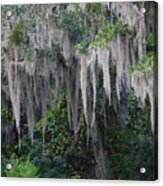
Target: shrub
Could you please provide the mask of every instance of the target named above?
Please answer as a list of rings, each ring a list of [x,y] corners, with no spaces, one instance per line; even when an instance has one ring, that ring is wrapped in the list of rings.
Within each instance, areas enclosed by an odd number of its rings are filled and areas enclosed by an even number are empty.
[[[29,157],[24,157],[18,158],[14,157],[10,160],[5,160],[6,164],[7,162],[9,163],[13,166],[12,167],[11,169],[6,169],[5,165],[3,163],[2,172],[2,176],[7,177],[38,177],[38,169],[35,165],[30,162]]]
[[[138,101],[134,93],[131,93],[128,99],[128,116],[126,122],[126,126],[122,128],[117,128],[119,127],[113,126],[109,127],[107,131],[108,137],[105,143],[105,147],[108,147],[109,151],[109,160],[110,164],[108,172],[109,172],[109,176],[113,179],[121,179],[144,180],[153,180],[154,160],[153,152],[154,148],[154,143],[153,138],[151,134],[150,127],[150,112],[149,99],[146,99],[145,106],[143,107],[138,106]],[[143,167],[147,170],[145,174],[140,174],[140,168]]]

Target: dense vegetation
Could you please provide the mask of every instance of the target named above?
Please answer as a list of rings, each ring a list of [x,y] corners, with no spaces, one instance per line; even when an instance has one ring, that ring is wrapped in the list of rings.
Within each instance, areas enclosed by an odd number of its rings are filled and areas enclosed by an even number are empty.
[[[21,158],[17,153],[17,143],[13,144],[2,146],[2,175],[5,176],[30,177],[75,178],[93,178],[93,174],[92,169],[95,163],[95,161],[91,148],[86,146],[86,132],[83,126],[81,127],[77,141],[74,147],[74,140],[72,136],[72,132],[68,130],[67,122],[67,113],[66,108],[65,95],[63,94],[54,105],[47,111],[46,116],[47,123],[45,127],[45,141],[43,146],[42,141],[42,120],[46,119],[43,118],[36,124],[34,136],[34,141],[32,145],[27,135],[24,134],[22,138],[22,147]],[[149,115],[150,111],[148,98],[144,107],[142,108],[138,106],[137,99],[132,92],[128,99],[128,117],[124,128],[112,125],[106,128],[107,136],[110,136],[104,140],[104,148],[109,149],[108,153],[109,159],[109,170],[108,179],[140,179],[143,177],[139,171],[140,165],[147,168],[146,179],[149,180],[153,177],[153,158],[153,138],[151,135],[150,127],[146,125],[150,122]],[[11,163],[13,168],[10,170],[6,170],[6,163]],[[8,117],[8,112],[3,112],[2,116]]]
[[[19,50],[21,54],[17,59],[22,62],[26,60],[30,64],[36,63],[36,72],[41,66],[41,61],[37,64],[38,59],[42,59],[56,65],[60,71],[54,71],[58,76],[62,73],[66,74],[63,85],[58,83],[62,90],[57,95],[57,99],[49,101],[45,95],[45,100],[48,100],[46,112],[42,114],[42,108],[38,109],[33,131],[33,140],[30,139],[26,113],[22,104],[20,108],[21,112],[21,138],[19,139],[16,123],[16,118],[13,113],[11,100],[5,97],[1,109],[2,131],[2,176],[9,177],[26,177],[84,179],[117,179],[154,180],[154,174],[155,161],[154,152],[154,141],[155,137],[151,130],[151,109],[150,98],[147,93],[143,103],[132,88],[129,92],[126,85],[122,85],[124,92],[120,91],[121,97],[121,101],[117,97],[117,87],[116,83],[118,64],[120,62],[110,60],[111,65],[107,68],[111,82],[111,105],[104,89],[103,84],[105,84],[102,74],[105,69],[105,65],[102,70],[95,67],[95,72],[97,72],[96,86],[98,90],[95,110],[96,116],[96,124],[93,129],[88,125],[84,116],[84,104],[79,102],[76,109],[80,114],[77,119],[80,125],[79,130],[75,133],[69,118],[74,113],[68,113],[68,103],[73,104],[74,99],[70,100],[66,86],[65,79],[77,72],[77,55],[87,55],[91,49],[109,49],[111,42],[114,42],[119,37],[121,41],[132,43],[134,38],[136,38],[136,30],[132,29],[118,17],[113,14],[113,19],[111,22],[111,11],[104,9],[101,3],[93,3],[88,4],[85,11],[77,4],[71,5],[71,10],[67,11],[67,5],[55,16],[61,18],[58,22],[58,28],[64,30],[68,35],[74,55],[68,63],[72,63],[74,67],[73,71],[65,62],[62,43],[52,42],[51,46],[47,46],[43,45],[35,48],[30,40],[30,31],[35,29],[37,23],[42,24],[41,20],[47,21],[45,17],[46,10],[51,6],[42,7],[38,5],[34,8],[30,5],[30,10],[33,11],[32,17],[27,17],[14,22],[10,21],[5,15],[8,10],[10,10],[8,6],[2,9],[2,24],[10,23],[10,31],[8,36],[10,47]],[[127,77],[131,77],[134,72],[140,73],[143,77],[153,77],[154,72],[153,70],[155,63],[156,38],[154,38],[154,32],[150,26],[147,30],[145,43],[146,51],[140,59],[136,53],[136,64],[131,63],[124,72]],[[14,6],[13,10],[18,16],[23,17],[23,13],[28,12],[28,6],[24,5],[19,7]],[[105,157],[107,164],[104,176],[98,176],[97,171],[102,169],[100,164],[101,157]],[[94,87],[88,88],[91,83],[92,75],[93,71],[89,71],[87,87],[87,95],[92,94]],[[32,87],[33,93],[36,88],[30,75],[27,80],[32,82],[26,89]],[[75,87],[75,79],[73,77],[67,86],[71,87]],[[154,13],[150,12],[151,7],[147,3],[146,8],[150,13],[150,17],[154,17]],[[40,78],[41,85],[45,87],[42,74],[38,74],[41,76],[35,78]],[[51,74],[49,74],[51,84],[57,85]],[[1,74],[2,82],[6,82],[6,73]],[[141,175],[140,171],[141,166],[146,169],[146,173]],[[11,170],[6,168],[6,164],[12,164]],[[79,90],[79,100],[81,100],[82,95],[82,90]],[[4,47],[1,53],[9,55]],[[88,107],[91,107],[93,100],[89,101]],[[18,141],[21,140],[21,148],[19,150]],[[75,97],[75,89],[70,93]],[[125,124],[121,121],[124,115]],[[115,48],[115,53],[119,54],[117,48]],[[148,19],[145,24],[150,24]],[[39,96],[44,99],[39,91]],[[42,67],[46,69],[46,64]],[[81,83],[80,80],[76,83]]]

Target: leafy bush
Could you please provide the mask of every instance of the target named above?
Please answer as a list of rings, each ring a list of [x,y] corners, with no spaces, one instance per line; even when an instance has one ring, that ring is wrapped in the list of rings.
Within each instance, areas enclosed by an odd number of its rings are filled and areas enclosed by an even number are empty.
[[[3,164],[2,169],[2,176],[7,177],[38,177],[38,168],[31,163],[29,159],[29,157],[25,157],[17,158],[15,156],[10,160],[6,160],[8,159],[3,160],[3,159],[1,160],[5,162],[5,164]],[[11,164],[11,169],[6,169],[7,162]]]
[[[110,155],[110,159],[109,160],[110,164],[108,172],[109,172],[109,177],[113,179],[120,179],[149,180],[153,179],[154,156],[153,155],[154,145],[153,138],[151,134],[150,125],[150,110],[149,101],[150,100],[146,99],[146,103],[144,107],[138,106],[138,101],[135,95],[131,93],[128,99],[128,116],[126,122],[126,127],[120,128],[115,126],[109,127],[107,131],[108,137],[105,143],[105,147],[108,147]],[[147,170],[145,174],[140,174],[140,168],[143,167]]]
[[[69,130],[67,124],[68,124],[67,111],[67,104],[65,94],[61,94],[57,101],[49,108],[46,114],[46,119],[47,123],[45,131],[45,140],[44,153],[42,146],[42,141],[38,139],[42,136],[42,126],[45,121],[43,117],[38,123],[35,132],[35,138],[34,143],[31,149],[30,154],[31,159],[34,164],[39,167],[39,177],[73,178],[75,179],[80,178],[84,178],[87,176],[87,172],[93,167],[90,166],[94,164],[93,152],[91,148],[87,150],[86,143],[86,137],[85,133],[86,133],[84,126],[83,125],[78,135],[78,140],[76,145],[72,148],[71,144],[73,139],[73,132]]]
[[[49,157],[45,155],[40,159],[35,160],[35,163],[39,163],[40,164],[39,167],[41,168],[40,177],[51,178],[67,178],[72,174],[72,170],[68,164],[66,162],[61,155],[56,156],[54,159],[47,158]]]

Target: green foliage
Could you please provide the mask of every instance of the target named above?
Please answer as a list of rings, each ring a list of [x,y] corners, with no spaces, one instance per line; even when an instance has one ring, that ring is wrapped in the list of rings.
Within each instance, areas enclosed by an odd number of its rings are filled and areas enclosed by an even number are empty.
[[[109,178],[116,179],[149,180],[153,180],[153,171],[154,161],[153,156],[154,144],[150,129],[150,109],[149,100],[147,99],[144,107],[140,107],[137,99],[133,92],[131,93],[128,99],[128,116],[126,122],[126,127],[121,128],[114,126],[109,127],[107,131],[108,138],[105,143],[105,147],[108,147],[110,153],[109,155],[110,159],[109,160],[110,164],[108,172],[109,172]],[[145,167],[147,170],[145,174],[140,174],[140,167]]]
[[[113,24],[110,24],[102,26],[96,35],[94,40],[89,44],[89,47],[94,47],[94,46],[98,47],[97,46],[101,48],[102,47],[107,47],[107,42],[108,40],[112,40],[115,36],[115,26],[114,28]]]
[[[24,48],[24,55],[29,62],[34,62],[35,58],[34,57],[34,49],[30,48]]]
[[[47,122],[46,133],[46,141],[50,141],[50,143],[46,145],[52,150],[55,155],[60,154],[64,154],[64,153],[66,149],[65,149],[68,145],[70,141],[70,137],[67,131],[67,127],[66,129],[68,123],[66,101],[65,96],[63,93],[53,107],[49,110],[48,111],[46,115]]]
[[[32,161],[32,162],[40,168],[39,173],[39,177],[50,178],[69,178],[73,175],[75,175],[70,165],[68,165],[64,158],[60,155],[54,157],[56,158],[52,158],[49,153],[44,153],[41,157],[37,156],[34,157]]]
[[[61,16],[62,16],[62,20],[61,27],[66,30],[68,31],[71,41],[75,44],[81,42],[85,34],[85,29],[86,29],[84,25],[84,19],[86,15],[85,14],[78,6],[75,6],[75,9],[68,12],[66,11],[63,12]]]
[[[80,121],[81,127],[78,134],[74,134],[73,129],[69,128],[68,119],[66,94],[61,94],[56,102],[50,106],[45,114],[35,126],[34,131],[34,140],[32,145],[29,138],[26,134],[26,128],[24,123],[22,126],[22,148],[19,157],[15,154],[17,150],[17,144],[13,143],[5,146],[5,150],[2,157],[2,176],[30,177],[63,178],[72,178],[76,179],[81,178],[95,178],[94,167],[98,166],[95,160],[93,147],[97,148],[102,144],[104,152],[108,154],[109,167],[108,170],[108,178],[113,179],[137,179],[149,180],[153,179],[153,164],[154,160],[153,155],[154,148],[153,139],[150,129],[150,111],[149,100],[147,99],[144,106],[139,106],[140,104],[134,94],[130,94],[128,101],[128,115],[126,120],[126,124],[123,128],[118,125],[117,116],[118,106],[117,106],[115,82],[116,76],[116,66],[115,70],[110,67],[112,91],[112,101],[116,109],[112,109],[106,100],[104,105],[104,100],[103,79],[99,70],[98,84],[98,100],[96,106],[96,117],[98,133],[101,138],[96,140],[94,147],[90,142],[90,147],[86,148],[86,128],[84,121]],[[100,3],[91,3],[88,12],[84,13],[76,3],[73,10],[61,12],[62,20],[61,27],[68,31],[71,41],[81,53],[87,52],[87,49],[93,47],[108,47],[108,41],[112,41],[119,35],[122,40],[125,35],[129,35],[133,32],[122,21],[118,19],[112,24],[103,19],[105,13]],[[21,21],[17,22],[12,26],[9,38],[14,43],[22,49],[22,55],[30,61],[35,61],[34,50],[30,44],[27,35],[31,29],[35,29],[35,25],[40,18],[44,18],[43,10],[38,6],[31,5],[29,8],[32,13],[30,18],[25,18]],[[154,61],[154,54],[151,52],[141,58],[138,64],[129,68],[129,74],[136,70],[144,73],[151,73]],[[51,47],[47,47],[38,50],[38,57],[44,56],[53,61],[59,58],[61,54],[61,49],[59,45],[54,45]],[[2,119],[3,123],[8,123],[14,119],[11,112],[6,108],[2,108]],[[28,9],[27,5],[21,6],[13,6],[13,13],[21,17]],[[147,36],[147,50],[150,51],[154,49],[154,37],[150,32]],[[141,167],[146,167],[147,173],[142,175],[139,171]],[[6,167],[7,162],[12,164],[12,169],[7,171]],[[3,9],[3,15],[6,16],[6,11],[10,10],[10,7],[6,7],[5,12]],[[109,125],[102,125],[104,122],[104,116],[106,121],[109,121]],[[44,145],[43,142],[43,127],[44,129]],[[37,15],[40,15],[39,19]]]
[[[102,13],[102,8],[101,3],[90,3],[90,13],[91,15],[100,16]]]
[[[64,154],[65,147],[66,147],[70,140],[70,137],[68,132],[67,129],[68,120],[67,115],[67,105],[65,97],[65,94],[61,94],[57,101],[48,109],[45,115],[36,125],[35,135],[39,137],[43,134],[42,133],[42,128],[46,122],[45,130],[45,134],[46,148],[50,150],[53,155],[53,157],[58,154]]]
[[[39,169],[38,173],[39,177],[48,178],[73,178],[78,177],[79,179],[79,175],[75,172],[74,171],[72,167],[66,160],[64,156],[60,154],[56,155],[57,154],[53,153],[50,146],[45,146],[44,153],[43,150],[42,141],[37,138],[35,138],[32,147],[31,146],[28,153],[31,161],[35,166],[39,168]],[[53,142],[48,142],[51,143]],[[27,153],[26,151],[25,153]],[[63,153],[62,151],[61,153]]]
[[[152,51],[154,49],[155,45],[155,41],[154,34],[150,33],[148,33],[146,38],[147,44],[146,43],[147,49],[148,51]]]
[[[101,3],[90,3],[90,8],[88,17],[89,17],[94,20],[94,21],[97,27],[98,26],[102,26],[103,22],[103,19],[104,15],[103,17],[104,12],[103,12]]]
[[[38,57],[45,57],[50,60],[54,61],[58,59],[59,60],[61,59],[62,55],[62,49],[60,45],[59,44],[59,43],[56,44],[52,44],[52,46],[51,47],[45,46],[47,47],[37,49],[37,53],[36,55],[36,50],[34,48],[30,49],[28,49],[28,48],[24,50],[25,52],[25,54],[24,54],[27,58],[28,59],[30,60],[28,61],[35,60],[34,53],[35,50],[35,56]]]
[[[81,53],[86,53],[87,51],[88,45],[89,47],[89,42],[84,40],[85,41],[79,42],[81,43],[76,44],[75,48]]]
[[[29,39],[27,35],[27,32],[30,28],[30,32],[35,25],[36,21],[36,19],[32,18],[34,19],[30,19],[23,21],[25,20],[20,20],[19,22],[15,22],[12,27],[11,30],[9,37],[9,38],[16,46],[20,47],[21,51],[20,55],[21,55],[23,59],[25,57],[28,61],[33,62],[35,60],[34,55],[34,48],[30,46],[29,45]]]
[[[119,33],[121,37],[122,36],[125,36],[127,34],[131,34],[131,30],[128,29],[127,25],[123,24],[121,20],[117,19],[117,21],[113,24],[107,24],[100,26],[97,33],[95,37],[92,41],[84,40],[83,40],[79,43],[76,46],[76,48],[79,52],[84,53],[86,52],[88,48],[97,47],[104,48],[109,47],[107,42],[110,41],[114,40]]]
[[[36,23],[37,22],[39,21],[38,15],[41,16],[40,12],[41,8],[41,6],[39,5],[24,5],[16,6],[18,5],[13,5],[12,8],[12,15],[15,15],[19,17],[19,21],[12,22],[14,21],[5,15],[8,13],[6,12],[11,10],[11,7],[9,6],[3,6],[2,10],[4,18],[3,21],[4,24],[9,24],[11,28],[9,35],[9,40],[16,45],[19,49],[19,55],[21,59],[21,60],[25,58],[26,59],[30,62],[36,61],[35,60],[34,49],[31,45],[29,37],[29,33],[34,32]],[[26,14],[28,12],[28,15],[31,10],[31,15],[25,17],[24,14]]]
[[[133,71],[137,70],[138,71],[143,72],[141,73],[153,74],[154,60],[154,53],[152,52],[148,52],[147,54],[143,56],[141,60],[136,65],[129,67],[128,71],[130,74],[134,72]]]
[[[82,20],[82,24],[78,20],[78,24],[81,24],[82,28],[81,33],[82,33],[80,38],[75,44],[76,49],[81,53],[85,53],[87,50],[91,41],[90,39],[89,32],[95,31],[97,28],[98,27],[102,25],[103,23],[102,18],[103,20],[103,14],[102,10],[101,3],[90,3],[89,6],[89,11],[86,13],[83,12],[78,8],[79,12],[77,10],[78,15],[80,16]],[[91,20],[92,18],[94,21],[94,25],[84,26],[84,19],[86,19],[86,18]],[[81,13],[81,11],[82,12],[82,16]]]
[[[123,24],[121,20],[118,19],[115,23],[116,24],[111,24],[103,25],[99,30],[95,37],[95,38],[89,45],[89,47],[94,47],[94,46],[98,47],[97,46],[101,48],[102,47],[108,47],[107,41],[115,39],[115,38],[119,33],[122,37],[123,36],[128,33],[130,32],[127,26],[128,25]]]
[[[3,164],[2,167],[2,176],[7,177],[30,177],[28,178],[33,177],[38,177],[37,172],[38,174],[38,168],[31,163],[28,157],[24,157],[18,158],[14,156],[13,155],[12,159],[2,159]],[[8,164],[9,162],[12,166],[12,168],[10,169],[6,169],[7,162]]]
[[[24,23],[21,19],[20,21],[14,23],[11,29],[11,34],[10,32],[9,39],[14,43],[16,44],[14,45],[20,46],[23,42],[24,44]]]
[[[1,66],[1,80],[2,80],[6,73],[4,68],[5,67]]]
[[[24,20],[28,20],[38,17],[42,18],[44,17],[48,7],[49,7],[49,5],[45,5],[43,6],[40,4],[32,4],[24,5],[26,4],[23,4],[19,5],[12,5],[12,14],[24,19]],[[6,20],[8,22],[12,22],[12,20],[10,20],[10,17],[7,17],[7,12],[10,11],[11,11],[11,6],[9,5],[3,5],[1,9],[1,13],[3,18],[2,20],[3,24],[6,24]],[[26,15],[27,13],[31,13],[29,17],[23,17],[25,13]]]
[[[67,115],[67,106],[65,94],[61,94],[61,95],[55,103],[50,107],[46,113],[45,117],[40,120],[37,124],[36,131],[35,129],[35,133],[36,139],[35,137],[34,143],[31,150],[30,151],[30,156],[32,160],[33,163],[38,167],[39,167],[39,177],[56,178],[70,178],[73,176],[77,176],[77,174],[73,171],[72,167],[68,164],[64,157],[66,152],[70,147],[70,134],[67,129],[66,126],[68,122]],[[42,136],[42,128],[44,124],[44,123],[46,119],[45,140],[45,144],[44,149],[43,151],[42,141],[39,140],[40,136],[40,132]]]
[[[50,47],[45,47],[43,51],[44,56],[45,56],[50,59],[54,61],[60,58],[61,54],[61,48],[59,44],[54,44]]]
[[[35,137],[34,142],[28,153],[32,161],[39,169],[39,177],[73,178],[74,179],[83,178],[87,177],[87,172],[90,171],[92,165],[94,165],[94,160],[93,156],[92,149],[87,149],[86,144],[86,130],[84,126],[82,126],[80,131],[78,135],[78,139],[75,146],[72,149],[71,145],[73,140],[73,132],[68,129],[67,107],[66,94],[61,94],[57,101],[49,108],[44,118],[41,119],[37,124],[35,131]],[[44,149],[43,151],[42,140],[39,138],[42,137],[42,128],[45,122],[46,120],[45,138],[45,142]],[[29,144],[24,142],[23,142],[23,144]]]
[[[14,117],[11,111],[6,107],[2,107],[1,110],[1,114],[2,124],[8,125],[10,122],[14,120]]]
[[[91,178],[92,170],[94,168],[95,164],[95,160],[92,146],[89,147],[89,148],[85,145],[87,144],[86,139],[86,130],[85,126],[81,126],[80,133],[79,131],[78,138],[76,144],[74,148],[69,148],[66,152],[65,157],[67,161],[73,168],[73,169],[78,177],[80,176],[80,178]],[[91,174],[90,173],[91,171]]]

